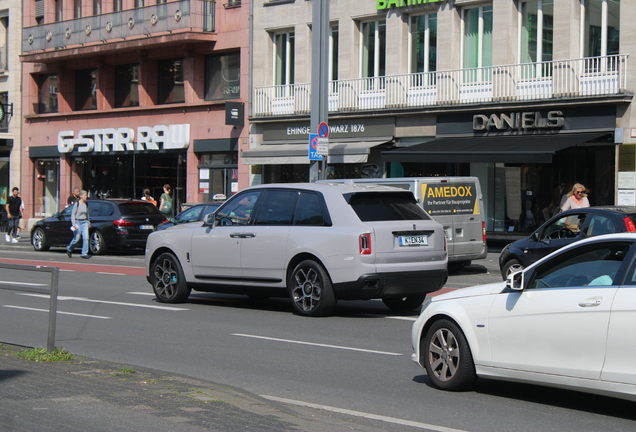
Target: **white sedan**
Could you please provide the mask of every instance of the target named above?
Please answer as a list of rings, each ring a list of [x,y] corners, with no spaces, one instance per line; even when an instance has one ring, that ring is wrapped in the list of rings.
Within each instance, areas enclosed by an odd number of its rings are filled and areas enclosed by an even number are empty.
[[[424,304],[421,314],[412,327],[413,360],[426,370],[431,383],[438,388],[448,390],[469,389],[478,377],[540,384],[636,400],[636,257],[636,232],[595,237],[572,244],[549,255],[520,272],[513,274],[504,282],[463,289],[435,297]]]

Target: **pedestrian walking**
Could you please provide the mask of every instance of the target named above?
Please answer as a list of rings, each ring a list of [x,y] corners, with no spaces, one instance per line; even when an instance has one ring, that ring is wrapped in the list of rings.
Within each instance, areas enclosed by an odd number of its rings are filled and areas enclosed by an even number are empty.
[[[172,204],[173,202],[171,186],[168,183],[163,186],[164,193],[160,196],[161,202],[159,209],[169,219],[172,215]]]
[[[567,194],[567,198],[564,203],[561,207],[561,210],[564,211],[571,209],[577,209],[581,208],[590,207],[589,201],[585,192],[585,186],[579,183],[573,184],[573,186],[571,191]]]
[[[146,188],[145,190],[144,188],[143,195],[144,195],[141,199],[150,203],[156,206],[157,206],[157,202],[156,201],[150,194],[150,189]]]
[[[20,233],[22,229],[26,228],[26,222],[24,218],[23,217],[25,208],[24,205],[23,201],[21,201],[20,208],[20,216],[19,225],[17,229],[17,233],[16,238],[20,238]],[[21,196],[19,191],[17,195],[21,200]]]
[[[80,196],[80,189],[81,188],[77,187],[73,189],[73,191],[67,200],[67,204],[66,207],[74,205],[74,203],[78,201]]]
[[[22,201],[19,195],[19,188],[15,187],[12,190],[12,195],[7,199],[6,210],[8,217],[8,230],[5,236],[5,242],[18,243],[17,237],[19,233],[19,225],[21,217],[21,213]]]
[[[83,241],[81,257],[85,259],[89,259],[88,251],[89,247],[89,233],[90,221],[87,202],[86,204],[87,195],[87,191],[81,190],[79,195],[79,199],[73,206],[71,213],[71,220],[72,224],[71,228],[74,232],[74,237],[73,239],[66,249],[68,257],[72,259],[72,253],[81,236]]]

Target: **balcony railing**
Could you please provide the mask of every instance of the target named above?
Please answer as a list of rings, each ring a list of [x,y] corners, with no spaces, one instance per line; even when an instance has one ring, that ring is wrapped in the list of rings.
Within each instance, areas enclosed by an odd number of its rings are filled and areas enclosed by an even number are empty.
[[[164,3],[133,9],[63,21],[24,28],[22,32],[22,54],[50,49],[58,49],[74,45],[104,42],[114,39],[129,38],[147,36],[158,33],[191,29],[196,31],[211,32],[215,31],[215,1],[183,0]]]
[[[626,92],[627,55],[609,56],[478,68],[331,81],[329,85],[328,106],[329,112],[376,110],[464,104],[504,101],[517,102],[567,97],[580,97],[618,95]],[[275,116],[309,114],[311,99],[311,83],[301,84],[255,87],[254,116]]]

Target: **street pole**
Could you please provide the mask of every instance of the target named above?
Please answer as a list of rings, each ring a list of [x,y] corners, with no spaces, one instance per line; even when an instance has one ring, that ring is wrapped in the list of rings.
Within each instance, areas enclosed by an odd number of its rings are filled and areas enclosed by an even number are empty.
[[[329,51],[329,0],[312,0],[312,68],[310,132],[317,133],[319,124],[328,121],[328,91],[329,63],[328,59]],[[310,182],[314,182],[319,179],[326,179],[327,161],[328,156],[323,156],[323,161],[310,161],[309,176]]]

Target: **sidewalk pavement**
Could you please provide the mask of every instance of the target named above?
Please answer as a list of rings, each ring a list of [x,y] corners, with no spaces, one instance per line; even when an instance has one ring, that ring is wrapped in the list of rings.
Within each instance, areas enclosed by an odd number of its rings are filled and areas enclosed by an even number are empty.
[[[199,431],[334,431],[421,431],[426,429],[339,413],[271,401],[237,388],[165,372],[89,359],[77,356],[74,361],[35,362],[15,356],[23,347],[0,344],[0,431],[89,431],[93,432],[112,431],[192,432]]]

